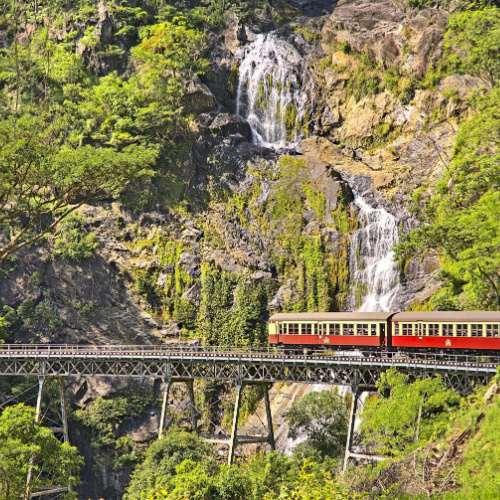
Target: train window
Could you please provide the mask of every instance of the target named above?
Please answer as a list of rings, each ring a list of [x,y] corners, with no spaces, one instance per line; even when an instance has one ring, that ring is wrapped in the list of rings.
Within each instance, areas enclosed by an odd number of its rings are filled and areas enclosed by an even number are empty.
[[[428,336],[439,336],[439,324],[428,324]]]
[[[392,333],[396,336],[400,335],[400,326],[401,325],[397,324],[392,325],[394,326],[394,333]]]
[[[287,333],[286,330],[286,325],[282,323],[280,323],[279,326],[279,335],[283,335]]]
[[[481,324],[472,324],[471,327],[471,336],[474,337],[482,337],[483,335],[483,325]]]
[[[443,330],[443,336],[453,336],[453,325],[451,324],[443,324],[442,328]]]
[[[412,336],[413,334],[413,325],[411,324],[402,324],[402,335],[405,336]]]
[[[376,336],[377,334],[377,326],[376,324],[372,324],[371,327],[371,334],[372,336]]]
[[[343,335],[355,335],[354,324],[344,324],[343,327]]]
[[[341,333],[341,325],[339,324],[330,324],[330,334],[333,335],[340,335]]]
[[[298,335],[299,333],[299,325],[297,324],[288,324],[288,333],[291,335]]]
[[[369,325],[367,324],[358,324],[357,327],[357,335],[369,336]]]
[[[467,337],[468,335],[468,325],[466,324],[457,324],[456,329],[456,336],[459,337]]]
[[[301,334],[304,335],[311,335],[312,333],[312,324],[302,324],[301,327]]]
[[[486,336],[489,337],[498,337],[499,335],[499,327],[500,325],[496,324],[488,324],[486,330]]]

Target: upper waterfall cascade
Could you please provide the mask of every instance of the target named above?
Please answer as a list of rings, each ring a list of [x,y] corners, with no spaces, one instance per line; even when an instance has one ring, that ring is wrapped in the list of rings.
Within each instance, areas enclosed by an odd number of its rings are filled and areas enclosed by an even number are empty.
[[[356,195],[354,202],[360,210],[358,214],[358,219],[362,227],[353,233],[351,240],[350,253],[349,258],[351,279],[354,284],[353,294],[350,298],[350,309],[369,312],[386,312],[391,311],[401,289],[397,264],[393,259],[394,255],[393,246],[399,242],[397,219],[383,208],[373,208],[362,198]]]
[[[252,129],[254,143],[264,146],[275,148],[294,147],[306,135],[312,105],[313,85],[312,76],[306,67],[307,61],[292,44],[271,33],[257,35],[255,41],[245,47],[240,67],[237,94],[237,114],[248,121]]]

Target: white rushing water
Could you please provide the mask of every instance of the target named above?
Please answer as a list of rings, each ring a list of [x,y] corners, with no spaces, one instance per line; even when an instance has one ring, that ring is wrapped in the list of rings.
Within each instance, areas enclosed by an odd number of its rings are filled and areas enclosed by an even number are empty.
[[[310,119],[313,79],[306,66],[307,61],[293,45],[271,33],[257,35],[255,41],[245,47],[243,56],[239,69],[239,77],[237,93],[237,114],[248,121],[252,129],[254,143],[264,146],[275,148],[294,147],[306,134],[307,125]]]
[[[360,197],[356,195],[354,202],[359,208],[358,219],[361,226],[351,237],[350,256],[350,268],[351,280],[354,284],[354,290],[350,300],[351,310],[355,308],[359,311],[374,312],[380,312],[391,311],[400,291],[399,274],[396,262],[393,261],[393,247],[399,240],[397,221],[395,217],[383,208],[373,208]]]

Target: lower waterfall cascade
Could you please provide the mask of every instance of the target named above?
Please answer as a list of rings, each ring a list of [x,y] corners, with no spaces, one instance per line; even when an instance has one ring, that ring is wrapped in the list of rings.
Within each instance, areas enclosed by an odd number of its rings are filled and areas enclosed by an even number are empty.
[[[393,304],[398,297],[401,288],[397,263],[393,259],[394,255],[393,246],[399,242],[397,219],[383,207],[373,208],[361,197],[355,194],[354,204],[359,208],[358,219],[362,226],[352,234],[351,238],[349,259],[351,280],[354,284],[354,289],[348,301],[349,309],[368,312],[387,312],[392,310]]]

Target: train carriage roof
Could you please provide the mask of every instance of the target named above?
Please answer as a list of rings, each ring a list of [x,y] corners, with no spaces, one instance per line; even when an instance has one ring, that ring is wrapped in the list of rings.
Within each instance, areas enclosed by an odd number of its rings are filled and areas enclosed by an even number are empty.
[[[443,322],[452,323],[485,322],[500,323],[500,311],[438,311],[420,312],[416,311],[414,312],[403,312],[395,314],[392,318],[391,322],[416,322],[420,321],[427,322]]]
[[[271,316],[269,321],[296,322],[305,322],[309,321],[313,322],[320,321],[351,321],[355,322],[366,321],[384,321],[391,317],[394,313],[392,312],[320,312],[316,313],[278,313]]]

